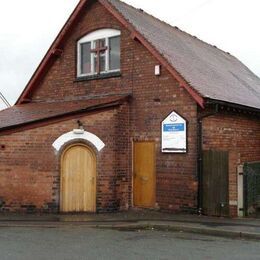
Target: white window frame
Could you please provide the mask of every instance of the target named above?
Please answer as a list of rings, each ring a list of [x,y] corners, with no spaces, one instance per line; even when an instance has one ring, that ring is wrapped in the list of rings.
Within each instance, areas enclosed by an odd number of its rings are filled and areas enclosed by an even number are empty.
[[[106,43],[107,49],[105,52],[106,60],[105,67],[105,71],[99,73],[102,74],[114,72],[119,72],[121,68],[114,70],[109,70],[109,53],[110,49],[109,42],[109,38],[111,38],[116,37],[121,35],[121,31],[114,29],[101,29],[90,33],[80,39],[77,43],[77,77],[84,77],[98,74],[93,71],[95,71],[94,64],[94,57],[95,53],[91,53],[91,72],[86,74],[82,73],[81,72],[81,44],[86,43],[91,43],[91,49],[94,49],[94,41],[102,39],[105,39]]]

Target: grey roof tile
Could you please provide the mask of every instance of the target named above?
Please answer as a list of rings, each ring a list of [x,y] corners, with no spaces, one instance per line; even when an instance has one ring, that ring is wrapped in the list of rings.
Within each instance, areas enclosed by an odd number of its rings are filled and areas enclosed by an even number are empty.
[[[111,104],[111,106],[116,104],[121,101],[127,100],[131,96],[127,95],[115,95],[101,98],[94,98],[81,100],[53,102],[47,102],[27,103],[19,105],[14,105],[14,106],[1,111],[0,112],[0,131],[11,128],[18,127],[22,125],[29,124],[39,121],[46,120],[66,115],[70,113],[79,112],[83,112],[87,110],[93,109],[92,112],[96,109],[101,108],[108,108]]]
[[[190,85],[200,94],[204,97],[242,105],[260,109],[260,79],[235,57],[182,31],[163,22],[150,15],[124,3],[118,0],[108,0],[134,28],[146,38],[160,54],[164,56],[167,60]]]

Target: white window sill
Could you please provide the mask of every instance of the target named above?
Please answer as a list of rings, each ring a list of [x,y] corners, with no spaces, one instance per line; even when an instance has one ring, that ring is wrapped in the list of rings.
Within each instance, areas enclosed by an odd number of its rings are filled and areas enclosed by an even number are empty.
[[[85,81],[94,80],[110,78],[115,77],[120,77],[121,75],[121,71],[110,71],[112,72],[108,72],[99,74],[87,75],[81,76],[77,76],[76,80],[75,80],[76,82]]]

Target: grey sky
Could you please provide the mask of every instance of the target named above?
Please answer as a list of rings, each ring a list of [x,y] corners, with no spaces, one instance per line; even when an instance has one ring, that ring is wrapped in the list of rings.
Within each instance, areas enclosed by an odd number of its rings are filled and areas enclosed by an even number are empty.
[[[233,54],[249,67],[253,72],[260,76],[260,36],[259,32],[260,20],[259,9],[260,11],[260,0],[160,0],[125,0],[127,3],[143,9],[157,17],[190,33]],[[32,75],[57,34],[78,2],[78,0],[46,0],[42,1],[38,0],[11,0],[13,1],[0,0],[0,90],[12,104],[14,103]],[[0,103],[0,108],[3,107]]]

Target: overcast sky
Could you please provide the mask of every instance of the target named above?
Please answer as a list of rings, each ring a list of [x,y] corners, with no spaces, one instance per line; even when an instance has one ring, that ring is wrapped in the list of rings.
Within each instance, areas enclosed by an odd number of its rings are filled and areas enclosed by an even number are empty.
[[[260,76],[260,5],[260,0],[145,0],[124,0],[128,3],[142,9],[167,22],[220,48],[233,54],[249,67],[253,72]],[[27,83],[57,34],[75,7],[79,0],[14,0],[10,1],[6,0],[0,0],[0,91],[4,94],[11,104],[15,102]]]

